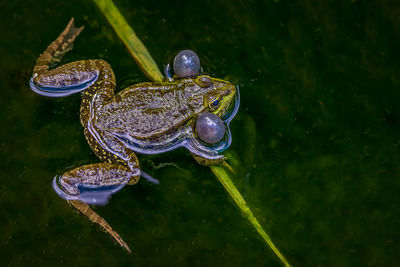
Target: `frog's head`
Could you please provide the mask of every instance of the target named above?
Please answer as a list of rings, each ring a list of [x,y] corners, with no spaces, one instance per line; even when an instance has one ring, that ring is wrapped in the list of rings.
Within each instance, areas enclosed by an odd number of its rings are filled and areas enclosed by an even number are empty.
[[[219,79],[210,77],[205,75],[197,76],[194,82],[203,89],[205,93],[203,97],[203,111],[207,111],[213,113],[219,117],[222,117],[226,112],[235,98],[236,88],[232,83]]]

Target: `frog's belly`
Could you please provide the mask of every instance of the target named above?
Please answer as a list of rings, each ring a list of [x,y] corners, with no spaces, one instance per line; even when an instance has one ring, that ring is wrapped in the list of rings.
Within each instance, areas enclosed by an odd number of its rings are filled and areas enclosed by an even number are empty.
[[[198,142],[193,133],[193,128],[189,125],[183,125],[173,132],[167,133],[151,139],[145,139],[137,138],[128,134],[127,132],[112,133],[112,138],[115,138],[121,142],[126,147],[137,153],[146,154],[158,154],[173,150],[180,147],[185,147],[191,152],[201,157],[212,159],[217,159],[224,156],[217,153],[221,148],[221,144],[213,147],[208,147]],[[109,150],[113,151],[114,147],[112,145]],[[230,140],[228,145],[229,147]]]
[[[116,114],[112,113],[104,117],[104,113],[99,116],[94,116],[90,124],[89,131],[95,136],[101,139],[107,139],[101,142],[107,146],[107,150],[114,151],[116,138],[126,147],[137,153],[146,154],[157,154],[173,150],[179,147],[184,147],[193,153],[204,158],[215,159],[223,156],[218,154],[221,145],[214,147],[208,147],[198,142],[194,135],[192,125],[186,122],[188,119],[180,112],[173,109],[163,113],[152,112],[154,113],[129,112]]]
[[[198,141],[193,132],[193,126],[189,123],[184,123],[176,127],[171,127],[176,121],[172,112],[162,116],[158,113],[154,113],[149,116],[142,114],[135,116],[130,112],[125,114],[117,116],[112,115],[107,117],[109,119],[102,119],[106,117],[96,117],[92,119],[88,125],[88,130],[99,142],[103,144],[108,151],[118,154],[120,147],[119,143],[135,152],[143,154],[157,154],[173,150],[179,147],[184,147],[193,153],[204,158],[215,159],[222,157],[218,153],[230,145],[230,133],[227,140],[211,147],[206,146]],[[163,134],[154,135],[159,131]],[[188,120],[180,120],[185,122]],[[170,131],[162,131],[167,129]],[[163,117],[163,120],[158,119]],[[178,114],[177,116],[183,116]]]

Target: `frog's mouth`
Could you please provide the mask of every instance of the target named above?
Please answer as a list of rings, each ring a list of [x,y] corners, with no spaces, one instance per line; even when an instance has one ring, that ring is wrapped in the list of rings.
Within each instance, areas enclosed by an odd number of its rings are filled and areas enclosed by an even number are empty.
[[[229,127],[229,124],[235,116],[237,113],[239,108],[240,102],[240,97],[239,86],[236,86],[236,90],[235,94],[234,99],[230,104],[228,108],[221,117],[221,118]]]
[[[230,132],[229,124],[237,113],[239,108],[240,100],[239,88],[237,86],[234,100],[230,105],[221,118],[224,122],[226,132],[224,138],[216,144],[205,144],[196,137],[192,126],[188,125],[182,127],[177,131],[168,135],[159,137],[158,139],[148,140],[139,139],[131,136],[126,133],[115,133],[113,134],[124,143],[129,146],[129,148],[138,153],[145,154],[157,154],[173,150],[179,147],[184,147],[194,154],[209,159],[216,159],[221,158],[224,156],[219,154],[227,149],[230,145],[232,141],[231,130]]]

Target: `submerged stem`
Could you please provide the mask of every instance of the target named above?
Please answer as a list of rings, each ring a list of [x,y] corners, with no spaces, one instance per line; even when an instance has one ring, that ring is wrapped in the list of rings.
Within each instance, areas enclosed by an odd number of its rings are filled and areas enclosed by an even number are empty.
[[[163,77],[156,64],[146,48],[127,23],[117,8],[111,0],[93,0],[98,6],[113,28],[124,43],[130,53],[147,77],[155,81],[161,81]],[[212,171],[228,192],[244,215],[250,222],[256,230],[285,266],[291,266],[273,243],[269,236],[265,231],[258,221],[242,196],[232,181],[229,175],[223,167],[217,166],[211,166]]]
[[[268,234],[264,230],[242,196],[233,183],[228,174],[224,168],[220,166],[211,166],[211,169],[215,175],[219,180],[231,196],[238,206],[243,214],[250,222],[263,239],[265,240],[268,245],[279,258],[285,266],[290,266],[285,258],[274,244]]]

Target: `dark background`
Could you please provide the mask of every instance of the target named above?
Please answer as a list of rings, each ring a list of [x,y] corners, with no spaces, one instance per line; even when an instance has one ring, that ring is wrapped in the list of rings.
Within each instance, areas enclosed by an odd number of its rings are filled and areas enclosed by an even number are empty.
[[[206,73],[239,84],[241,92],[241,109],[231,125],[233,136],[231,150],[238,155],[241,163],[233,179],[266,230],[290,263],[296,266],[386,266],[399,264],[400,244],[400,200],[399,165],[400,125],[399,88],[400,6],[393,1],[244,1],[212,1],[203,2],[169,1],[114,1],[161,68],[181,49],[193,49],[198,53]],[[208,168],[198,165],[184,149],[152,157],[138,155],[144,170],[160,180],[160,186],[141,180],[137,185],[125,188],[115,195],[107,206],[95,208],[127,242],[134,253],[128,254],[98,228],[73,210],[52,191],[51,182],[54,176],[74,167],[98,161],[86,143],[79,121],[80,95],[51,100],[29,91],[28,81],[38,55],[57,37],[72,16],[77,24],[86,27],[63,62],[102,57],[111,64],[117,77],[118,89],[148,80],[135,64],[109,24],[92,1],[19,1],[0,2],[0,262],[12,266],[68,264],[73,265],[215,266],[280,266],[279,262],[238,209]]]

